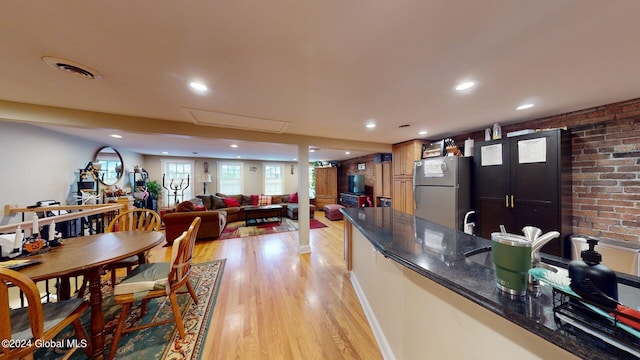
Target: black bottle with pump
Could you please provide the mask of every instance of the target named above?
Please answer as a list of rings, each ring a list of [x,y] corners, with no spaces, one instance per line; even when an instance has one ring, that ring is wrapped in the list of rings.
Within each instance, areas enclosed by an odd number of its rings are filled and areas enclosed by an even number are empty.
[[[609,308],[615,308],[618,300],[617,277],[614,271],[600,263],[602,259],[601,254],[594,250],[599,240],[591,238],[585,238],[590,248],[581,252],[581,256],[582,260],[575,260],[570,262],[568,268],[569,276],[571,280],[571,289],[582,297]]]

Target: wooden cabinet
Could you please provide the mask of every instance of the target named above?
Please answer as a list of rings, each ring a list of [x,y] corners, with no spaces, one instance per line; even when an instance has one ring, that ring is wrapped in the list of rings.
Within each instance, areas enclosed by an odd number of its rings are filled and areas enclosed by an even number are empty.
[[[399,177],[393,179],[393,193],[392,208],[413,215],[415,208],[413,193],[413,178],[405,178]]]
[[[392,145],[392,166],[393,170],[392,205],[393,208],[405,212],[413,215],[415,207],[413,197],[413,176],[414,162],[421,159],[422,146],[426,143],[418,140],[414,140],[406,142]]]
[[[393,176],[396,177],[398,176],[413,177],[414,161],[421,159],[422,146],[426,143],[418,140],[414,140],[406,142],[392,145],[393,171]]]
[[[379,206],[380,198],[385,198],[390,199],[392,192],[392,162],[384,162],[380,163],[375,163],[375,178],[374,191],[376,199],[376,206]]]
[[[565,256],[565,245],[571,232],[572,220],[571,215],[571,142],[568,132],[560,130],[548,131],[499,140],[478,143],[475,148],[476,216],[479,235],[485,238],[490,238],[492,232],[499,231],[499,225],[503,224],[510,233],[521,234],[524,226],[534,226],[540,228],[545,233],[549,231],[560,231],[561,237],[548,243],[543,249],[544,252],[559,256]]]
[[[316,204],[318,209],[323,209],[326,204],[338,204],[338,200],[337,167],[319,167],[315,169]]]

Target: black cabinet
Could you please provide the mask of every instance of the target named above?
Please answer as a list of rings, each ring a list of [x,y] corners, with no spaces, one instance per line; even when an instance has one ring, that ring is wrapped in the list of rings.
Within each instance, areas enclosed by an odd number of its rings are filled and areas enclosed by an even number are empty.
[[[562,130],[552,130],[480,143],[476,145],[474,158],[476,173],[475,201],[477,209],[477,226],[480,236],[490,239],[491,233],[499,231],[499,225],[504,225],[509,233],[522,234],[522,228],[527,225],[538,227],[545,233],[549,231],[560,231],[561,237],[548,243],[541,251],[554,255],[568,257],[564,249],[572,228],[571,209],[571,142],[569,132]]]

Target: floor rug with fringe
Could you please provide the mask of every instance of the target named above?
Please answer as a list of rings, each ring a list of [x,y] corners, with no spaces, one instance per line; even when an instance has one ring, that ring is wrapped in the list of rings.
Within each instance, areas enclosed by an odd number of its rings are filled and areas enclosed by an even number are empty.
[[[123,335],[120,341],[116,359],[200,359],[202,355],[202,350],[220,286],[226,260],[222,259],[203,263],[193,264],[190,279],[197,294],[198,304],[195,304],[188,293],[178,295],[178,300],[184,322],[186,335],[183,340],[179,340],[177,328],[173,322],[128,333]],[[108,354],[120,309],[120,305],[114,303],[113,294],[109,280],[104,280],[102,285],[103,293],[103,311],[105,319],[105,358]],[[138,302],[127,320],[127,325],[148,323],[155,315],[157,320],[172,318],[171,304],[168,299],[161,298],[150,301],[144,318],[140,319]],[[46,348],[38,350],[33,358],[40,359],[61,359],[69,349]],[[56,339],[76,338],[71,326],[68,330],[63,330]],[[88,310],[83,316],[82,322],[86,330],[90,333],[90,315]],[[75,359],[86,359],[86,353],[81,349],[77,349],[70,358]]]

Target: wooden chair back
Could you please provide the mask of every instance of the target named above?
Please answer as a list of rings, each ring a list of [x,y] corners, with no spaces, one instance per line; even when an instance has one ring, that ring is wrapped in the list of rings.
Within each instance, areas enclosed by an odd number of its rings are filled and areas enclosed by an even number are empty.
[[[132,209],[123,212],[116,216],[109,224],[105,232],[128,231],[156,231],[160,228],[161,222],[159,214],[153,210],[147,209]]]
[[[44,329],[44,317],[38,288],[34,282],[26,276],[16,271],[4,268],[0,268],[0,325],[0,339],[12,339],[12,331],[10,318],[9,289],[10,285],[16,286],[23,292],[28,304],[29,320],[32,333],[34,339],[38,339],[43,337]],[[2,346],[3,354],[0,354],[0,358],[12,352],[9,348]]]
[[[180,287],[188,278],[191,266],[196,238],[201,222],[201,217],[196,217],[192,222],[184,237],[181,240],[175,239],[179,242],[173,246],[177,246],[177,250],[172,249],[172,263],[170,272],[168,278],[168,282],[171,287]]]

